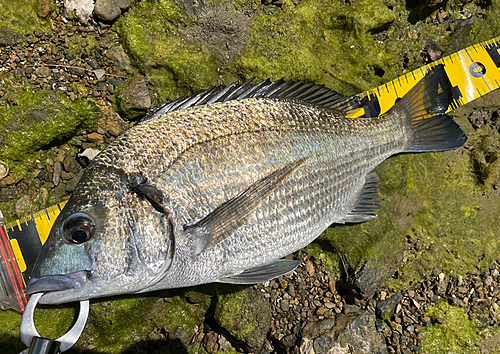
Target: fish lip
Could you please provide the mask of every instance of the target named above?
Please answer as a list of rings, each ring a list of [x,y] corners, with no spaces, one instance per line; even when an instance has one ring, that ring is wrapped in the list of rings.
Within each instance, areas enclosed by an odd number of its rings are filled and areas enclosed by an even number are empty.
[[[87,280],[87,271],[80,271],[64,275],[49,275],[38,278],[32,278],[28,284],[26,291],[29,294],[41,292],[45,293],[40,300],[41,304],[47,304],[61,301],[69,295],[84,287]]]

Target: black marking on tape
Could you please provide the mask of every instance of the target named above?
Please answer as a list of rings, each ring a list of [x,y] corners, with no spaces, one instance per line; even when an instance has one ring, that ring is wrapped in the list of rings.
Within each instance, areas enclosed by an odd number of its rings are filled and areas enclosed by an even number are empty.
[[[500,69],[500,55],[499,50],[500,48],[498,43],[496,42],[492,43],[491,43],[490,47],[486,48],[486,51],[498,69],[499,67]]]
[[[24,260],[27,268],[25,272],[23,272],[23,277],[27,283],[30,275],[33,269],[34,265],[42,247],[41,239],[38,236],[38,230],[36,229],[36,225],[33,219],[29,219],[26,223],[23,223],[22,232],[18,226],[13,227],[12,230],[8,230],[8,237],[11,239],[16,239],[19,245]]]

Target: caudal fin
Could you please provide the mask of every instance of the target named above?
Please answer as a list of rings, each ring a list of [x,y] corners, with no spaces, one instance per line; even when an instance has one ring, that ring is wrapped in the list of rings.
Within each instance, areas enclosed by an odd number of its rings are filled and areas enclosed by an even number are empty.
[[[465,134],[457,124],[448,116],[445,113],[452,99],[452,88],[448,78],[445,73],[444,66],[441,64],[436,66],[399,101],[395,104],[394,109],[403,109],[407,116],[410,131],[408,144],[404,151],[409,152],[418,152],[451,150],[460,147],[466,142],[467,138]]]

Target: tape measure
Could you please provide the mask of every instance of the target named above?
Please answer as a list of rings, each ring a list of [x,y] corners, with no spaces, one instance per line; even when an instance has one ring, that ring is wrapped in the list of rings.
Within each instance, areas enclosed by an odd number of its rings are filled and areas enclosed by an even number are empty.
[[[348,104],[350,109],[347,116],[351,118],[374,117],[387,112],[394,104],[398,98],[402,98],[413,86],[423,78],[428,71],[439,64],[443,64],[452,88],[453,98],[447,112],[457,108],[485,95],[490,92],[500,87],[500,37],[468,47],[432,63],[415,70],[376,88],[362,93],[352,98]]]
[[[348,102],[343,103],[348,107],[347,117],[353,118],[374,117],[386,112],[393,106],[397,99],[402,97],[436,65],[443,64],[453,90],[453,99],[448,110],[449,111],[472,101],[500,87],[500,37],[468,47],[453,54],[404,75],[383,85],[350,98]],[[46,240],[53,224],[66,202],[57,205],[16,221],[0,227],[0,303],[23,312],[26,303],[25,288],[39,252]]]

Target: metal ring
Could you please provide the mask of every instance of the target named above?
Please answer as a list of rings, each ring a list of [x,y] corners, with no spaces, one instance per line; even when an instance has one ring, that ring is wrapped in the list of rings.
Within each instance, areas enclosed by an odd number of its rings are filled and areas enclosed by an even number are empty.
[[[37,303],[44,293],[36,293],[31,295],[27,304],[21,320],[20,333],[21,339],[26,346],[29,348],[34,337],[41,337],[35,326],[34,319],[34,313]],[[62,352],[66,351],[72,347],[77,342],[83,331],[89,314],[89,300],[80,301],[80,308],[77,320],[68,332],[55,340],[61,343],[60,350]]]

